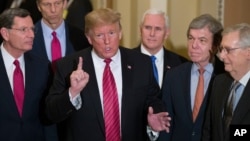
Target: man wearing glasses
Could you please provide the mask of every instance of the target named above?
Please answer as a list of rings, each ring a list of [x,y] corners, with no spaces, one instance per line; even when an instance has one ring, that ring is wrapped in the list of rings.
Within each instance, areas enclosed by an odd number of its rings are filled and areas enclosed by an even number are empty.
[[[224,63],[225,69],[228,73],[215,77],[214,84],[212,89],[211,98],[209,105],[207,114],[205,120],[205,124],[203,134],[203,141],[224,141],[235,140],[238,138],[230,138],[230,126],[235,125],[241,125],[242,129],[246,127],[243,125],[250,125],[250,103],[249,105],[250,97],[250,82],[249,84],[250,73],[250,25],[245,23],[241,23],[229,27],[224,30],[222,34],[222,39],[220,49],[220,56]]]
[[[45,117],[43,104],[43,100],[47,93],[48,89],[49,80],[51,72],[49,70],[49,61],[43,60],[27,51],[32,49],[34,34],[34,26],[30,14],[27,10],[16,8],[12,8],[4,11],[0,16],[0,32],[3,39],[0,49],[0,98],[0,141],[55,141],[55,139],[47,140],[47,135],[51,136],[57,133],[49,126],[44,125],[49,122],[42,119]]]

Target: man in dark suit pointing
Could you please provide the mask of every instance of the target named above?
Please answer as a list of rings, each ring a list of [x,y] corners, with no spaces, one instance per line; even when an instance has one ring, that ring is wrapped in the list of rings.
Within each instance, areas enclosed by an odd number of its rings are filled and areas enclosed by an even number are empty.
[[[167,112],[163,112],[163,107],[162,102],[158,97],[160,92],[158,84],[154,80],[151,61],[149,57],[129,49],[119,46],[122,35],[120,20],[120,13],[109,9],[100,9],[90,12],[85,18],[85,32],[89,42],[92,46],[92,48],[85,49],[72,55],[66,57],[58,61],[53,83],[46,101],[47,109],[50,119],[56,122],[64,122],[64,140],[69,141],[111,141],[115,140],[130,141],[143,141],[147,140],[146,126],[150,126],[155,131],[159,131],[164,130],[168,131],[170,119]],[[117,123],[111,126],[112,122],[108,122],[109,117],[116,117],[116,119],[111,121]],[[113,95],[106,96],[108,90],[112,90]],[[107,79],[107,75],[113,76],[112,81]],[[112,116],[106,111],[112,111],[116,110]],[[106,82],[114,83],[108,87]],[[116,104],[115,106],[107,107],[111,104]],[[105,74],[107,70],[109,73]],[[112,87],[112,89],[107,88]],[[116,128],[116,130],[111,129]]]

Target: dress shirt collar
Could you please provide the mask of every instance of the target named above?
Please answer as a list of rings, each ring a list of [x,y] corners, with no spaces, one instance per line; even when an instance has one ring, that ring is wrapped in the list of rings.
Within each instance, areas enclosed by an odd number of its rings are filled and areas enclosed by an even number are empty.
[[[162,62],[164,58],[163,55],[164,57],[164,48],[162,47],[156,54],[152,54],[156,57],[156,62]],[[143,45],[142,43],[141,45],[141,51],[144,55],[145,54],[149,56],[151,56],[153,55],[149,53]]]
[[[43,18],[41,21],[41,24],[43,31],[44,36],[49,37],[47,38],[51,37],[52,38],[51,32],[52,33],[54,31],[56,31],[58,37],[60,38],[64,35],[65,29],[65,22],[63,21],[59,27],[55,30],[52,29],[44,23]]]
[[[207,71],[210,75],[214,72],[213,71],[214,68],[212,63],[209,63],[204,67],[205,71],[206,73]],[[198,73],[199,74],[199,72],[198,72],[199,66],[197,64],[193,63],[192,66],[191,71],[192,75],[194,73]]]
[[[5,68],[8,69],[13,68],[14,63],[13,65],[13,63],[15,59],[12,55],[11,57],[11,53],[10,55],[4,47],[3,46],[3,42],[1,45],[0,51],[1,50],[4,62]],[[18,58],[16,59],[19,61],[21,69],[24,70],[24,56],[22,55]]]
[[[246,86],[250,78],[250,71],[249,71],[238,81],[245,87]]]
[[[99,57],[94,50],[93,48],[91,53],[92,55],[93,61],[97,61],[95,62],[101,65],[101,63],[103,67],[104,66],[107,64],[104,62],[104,59]],[[120,56],[120,52],[119,48],[117,52],[112,58],[111,56],[112,62],[111,61],[110,65],[114,65],[112,64],[116,65],[120,63],[121,61],[120,62],[121,58]]]

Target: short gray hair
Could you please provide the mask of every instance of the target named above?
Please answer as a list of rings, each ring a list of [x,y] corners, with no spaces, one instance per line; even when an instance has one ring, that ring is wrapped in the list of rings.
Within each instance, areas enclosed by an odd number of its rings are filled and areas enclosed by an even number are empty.
[[[5,12],[4,10],[0,16],[0,28],[4,27],[7,28],[11,28],[14,23],[14,18],[16,17],[20,17],[24,18],[28,16],[30,16],[29,10],[28,12],[26,9],[16,8],[8,8],[10,9],[6,9]]]
[[[226,28],[222,33],[223,36],[228,34],[232,32],[238,32],[239,34],[239,40],[237,44],[238,45],[243,48],[245,48],[250,47],[250,25],[246,23],[239,23],[241,24],[237,24]]]
[[[141,22],[141,26],[143,23],[146,15],[162,15],[164,17],[165,21],[165,26],[168,28],[170,25],[168,16],[166,15],[164,11],[156,9],[147,9],[149,10],[145,11],[142,17]]]

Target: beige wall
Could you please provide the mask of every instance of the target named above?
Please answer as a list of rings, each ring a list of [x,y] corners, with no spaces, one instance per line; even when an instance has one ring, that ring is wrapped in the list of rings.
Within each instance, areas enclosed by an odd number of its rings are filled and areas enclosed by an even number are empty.
[[[236,0],[238,1],[232,0],[225,0],[225,7],[224,14],[225,12],[224,21],[224,26],[226,27],[235,24],[243,22],[248,23],[250,24],[250,16],[249,12],[250,0]]]
[[[138,45],[140,40],[139,28],[139,24],[143,13],[146,9],[151,8],[157,8],[167,12],[169,16],[171,29],[171,33],[169,38],[166,42],[166,47],[173,51],[186,57],[187,57],[186,50],[186,30],[190,21],[195,17],[203,13],[209,13],[217,18],[217,0],[112,0],[112,8],[119,11],[122,15],[122,21],[121,19],[123,30],[123,38],[121,44],[122,45],[130,48]],[[103,7],[108,6],[105,4],[111,0],[91,0],[95,8]]]

